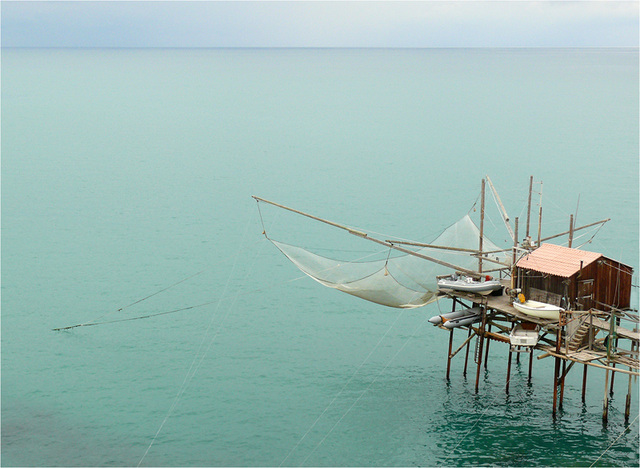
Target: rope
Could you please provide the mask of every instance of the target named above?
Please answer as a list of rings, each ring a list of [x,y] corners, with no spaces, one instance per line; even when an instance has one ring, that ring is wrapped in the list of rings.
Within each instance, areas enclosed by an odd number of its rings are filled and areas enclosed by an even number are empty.
[[[329,431],[306,457],[303,461],[301,465],[304,465],[309,457],[320,447],[333,431],[347,415],[376,381],[389,366],[398,355],[400,354],[410,341],[422,327],[427,320],[426,316],[423,321],[415,330],[411,336],[407,339],[403,345],[387,363],[384,367],[370,383],[367,387],[352,404],[347,410],[332,427]]]
[[[230,314],[235,304],[235,300],[240,295],[236,295],[233,303],[227,310],[216,331],[202,355],[201,352],[207,340],[214,318],[227,291],[232,277],[235,271],[240,255],[241,250],[239,247],[230,273],[225,284],[222,294],[212,314],[204,334],[197,351],[186,373],[182,383],[170,407],[140,460],[137,465],[138,468],[141,465],[163,428],[165,424],[173,412],[179,401],[197,372],[205,357],[219,333],[225,321]],[[244,239],[248,231],[249,224],[248,222],[240,242],[240,246],[244,245]],[[250,269],[244,277],[248,276]]]
[[[86,326],[97,325],[97,320],[99,320],[114,312],[122,311],[128,308],[165,291],[194,277],[202,273],[207,270],[203,270],[179,281],[158,291],[131,303],[114,311],[108,312],[92,320],[83,323],[65,327],[55,328],[51,330],[58,331],[72,329],[77,327]],[[113,321],[113,322],[138,319],[136,317],[132,319],[126,319]],[[113,323],[111,322],[100,322],[103,323]],[[166,313],[160,313],[159,316]],[[145,316],[140,318],[146,318]]]
[[[589,468],[593,467],[605,454],[625,433],[636,421],[640,415],[639,415],[624,429],[623,430],[620,434],[604,451],[590,466]]]
[[[398,320],[404,312],[403,308],[399,313],[394,321],[362,362],[355,371],[346,383],[325,408],[308,429],[299,441],[295,445],[279,465],[280,468],[290,456],[307,436],[309,433],[315,426],[322,417],[333,404],[336,400],[343,392],[364,365],[375,351],[383,340],[395,325]]]

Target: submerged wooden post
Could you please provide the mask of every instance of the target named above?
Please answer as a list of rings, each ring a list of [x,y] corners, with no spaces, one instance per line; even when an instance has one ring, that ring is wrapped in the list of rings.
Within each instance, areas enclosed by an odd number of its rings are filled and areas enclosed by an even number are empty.
[[[465,362],[463,372],[463,376],[466,378],[469,353],[470,341],[469,341],[466,346]],[[472,330],[471,326],[469,326],[468,339],[471,337]]]
[[[489,354],[489,349],[490,341],[491,340],[487,339],[485,356],[484,363],[484,368],[487,369],[487,366]],[[490,333],[492,328],[490,323],[488,326],[488,332]]]
[[[609,396],[608,392],[609,374],[609,369],[607,368],[605,372],[605,387],[604,391],[603,412],[603,416],[602,414],[603,421],[605,424],[608,420],[608,414]],[[608,360],[607,363],[608,365]]]
[[[553,400],[553,406],[552,413],[555,417],[557,408],[558,386],[559,375],[560,363],[560,358],[556,356],[555,361],[554,377]],[[557,330],[556,343],[556,353],[559,354],[561,347],[561,327],[559,326]],[[562,311],[561,313],[560,322],[562,321]]]
[[[631,398],[632,382],[632,376],[630,373],[629,375],[628,392],[626,397],[625,408],[625,423],[628,422],[629,417],[630,413]],[[635,344],[635,343],[632,339],[631,344],[631,351],[633,355]],[[638,330],[634,327],[634,331]],[[628,370],[632,370],[631,366]]]
[[[506,394],[509,394],[509,386],[511,369],[512,355],[511,345],[509,343],[508,352],[508,364],[507,369],[506,386],[505,390]],[[515,326],[515,322],[512,326],[512,331]]]
[[[559,404],[559,408],[562,409],[563,407],[563,403],[564,389],[566,373],[566,360],[562,360],[562,376],[560,382],[560,391]]]
[[[531,383],[532,373],[533,354],[533,349],[530,350],[530,355],[528,373],[528,383]]]
[[[450,328],[449,346],[447,360],[446,380],[450,380],[450,370],[452,355],[451,357],[453,341],[453,336],[454,328]]]
[[[583,374],[582,391],[582,402],[585,403],[586,399],[586,391],[587,377],[587,373],[588,365],[584,364]]]
[[[449,345],[447,357],[447,364],[446,377],[447,381],[450,380],[450,368],[452,356],[453,334],[454,328],[451,328],[450,330]],[[456,304],[456,300],[454,299],[452,303],[452,312],[456,311],[455,310]]]
[[[484,336],[485,332],[486,318],[486,308],[482,307],[482,322],[480,332],[478,337],[479,341],[479,345],[477,356],[477,367],[475,389],[475,393],[479,392],[478,391],[480,374],[482,365],[483,347]]]

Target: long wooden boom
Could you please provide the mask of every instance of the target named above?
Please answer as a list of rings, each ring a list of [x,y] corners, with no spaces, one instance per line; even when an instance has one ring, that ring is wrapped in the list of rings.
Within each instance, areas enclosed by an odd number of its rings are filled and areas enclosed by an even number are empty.
[[[283,205],[256,196],[252,196],[256,201],[266,203],[309,218],[332,226],[341,229],[345,230],[349,233],[376,243],[423,259],[452,269],[474,275],[479,275],[479,272],[471,270],[431,257],[419,253],[411,250],[400,247],[391,242],[378,239],[370,236],[366,233],[356,229],[327,220]]]

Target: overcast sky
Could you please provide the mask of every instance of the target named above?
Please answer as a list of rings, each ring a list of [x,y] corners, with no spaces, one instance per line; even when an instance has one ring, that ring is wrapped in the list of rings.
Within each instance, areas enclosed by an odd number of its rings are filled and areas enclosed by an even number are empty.
[[[638,1],[415,1],[411,2],[397,1],[162,1],[25,1],[13,2],[2,0],[2,47],[637,47],[639,42]]]

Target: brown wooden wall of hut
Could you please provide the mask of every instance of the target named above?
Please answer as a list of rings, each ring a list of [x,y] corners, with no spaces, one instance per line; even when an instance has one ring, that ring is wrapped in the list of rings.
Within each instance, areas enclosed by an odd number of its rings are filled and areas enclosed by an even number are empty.
[[[602,257],[568,278],[543,273],[519,267],[520,286],[526,298],[558,305],[573,310],[588,310],[592,308],[608,311],[612,307],[623,309],[630,307],[632,277],[633,269],[618,262]]]
[[[608,306],[624,309],[630,306],[633,269],[628,266],[604,257],[597,261],[597,272],[595,296],[596,303],[594,307],[604,311],[608,310]]]

